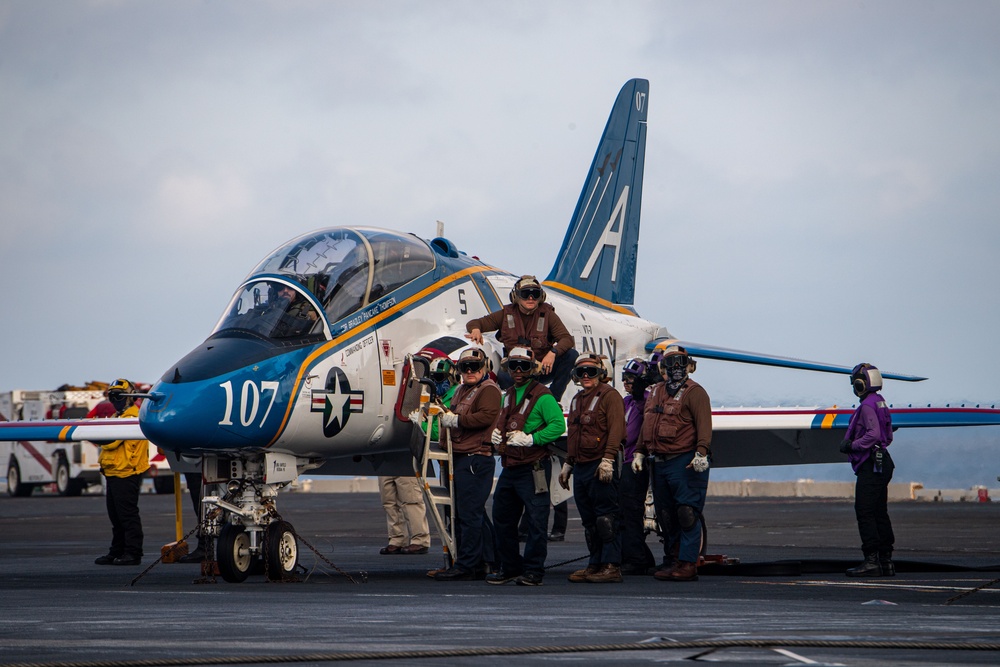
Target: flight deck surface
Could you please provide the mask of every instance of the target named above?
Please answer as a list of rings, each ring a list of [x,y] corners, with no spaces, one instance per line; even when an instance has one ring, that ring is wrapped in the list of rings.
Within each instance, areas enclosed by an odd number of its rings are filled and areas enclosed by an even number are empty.
[[[691,583],[664,583],[649,577],[627,576],[624,584],[571,584],[565,579],[586,552],[579,516],[571,506],[568,540],[550,544],[547,573],[542,587],[492,586],[482,582],[435,582],[425,574],[443,563],[437,538],[427,556],[379,556],[385,541],[385,521],[378,494],[289,494],[280,496],[278,509],[304,539],[358,583],[353,583],[300,543],[300,582],[269,583],[257,575],[240,584],[201,583],[198,565],[160,564],[132,583],[159,554],[160,546],[174,539],[173,497],[144,494],[140,500],[147,554],[141,567],[96,566],[92,559],[106,552],[111,533],[102,496],[0,498],[0,663],[124,663],[155,659],[157,664],[213,664],[213,658],[255,664],[278,660],[320,665],[354,653],[354,664],[375,664],[357,653],[417,665],[600,664],[679,662],[720,646],[698,660],[718,664],[960,665],[1000,663],[1000,583],[969,593],[1000,576],[1000,507],[995,503],[891,503],[890,512],[896,530],[899,573],[895,578],[849,579],[841,571],[861,561],[852,502],[844,500],[708,498],[709,553],[740,559],[740,565]],[[509,653],[531,647],[560,647],[563,652],[532,651],[513,657]],[[183,498],[187,531],[192,527],[189,498]]]

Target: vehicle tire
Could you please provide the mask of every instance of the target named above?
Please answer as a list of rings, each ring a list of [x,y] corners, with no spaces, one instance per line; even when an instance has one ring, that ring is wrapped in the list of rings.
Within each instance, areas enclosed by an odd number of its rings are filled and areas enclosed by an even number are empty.
[[[79,485],[74,483],[75,481],[70,476],[70,466],[65,456],[60,454],[57,459],[55,477],[56,492],[61,496],[71,496],[80,494]]]
[[[25,497],[30,496],[34,488],[33,484],[22,483],[19,467],[15,460],[11,460],[8,467],[7,476],[8,494],[12,497]]]
[[[264,548],[266,556],[267,569],[266,574],[269,580],[276,581],[281,581],[290,577],[296,566],[298,553],[296,539],[291,525],[284,521],[276,521],[266,527]]]
[[[231,583],[239,583],[245,581],[250,571],[254,559],[249,550],[250,544],[250,537],[243,526],[234,524],[226,524],[222,529],[216,547],[219,571],[224,580]]]
[[[158,475],[152,479],[154,489],[157,494],[174,494],[174,483],[173,474],[168,475]]]

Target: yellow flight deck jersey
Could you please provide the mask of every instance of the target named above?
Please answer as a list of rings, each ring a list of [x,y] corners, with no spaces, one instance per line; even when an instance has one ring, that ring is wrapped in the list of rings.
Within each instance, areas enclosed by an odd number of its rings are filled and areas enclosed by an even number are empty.
[[[108,477],[118,477],[122,478],[144,473],[150,467],[149,460],[149,440],[118,440],[102,446],[99,458],[99,463],[103,474]],[[138,417],[139,411],[137,406],[131,405],[118,417]]]

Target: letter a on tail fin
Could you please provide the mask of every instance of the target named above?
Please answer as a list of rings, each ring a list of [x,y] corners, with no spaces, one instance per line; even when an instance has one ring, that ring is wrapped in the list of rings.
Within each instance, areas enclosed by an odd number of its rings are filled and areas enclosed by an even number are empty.
[[[603,134],[556,262],[545,282],[546,286],[590,303],[629,313],[634,294],[648,102],[648,80],[634,79],[627,82],[619,93]]]

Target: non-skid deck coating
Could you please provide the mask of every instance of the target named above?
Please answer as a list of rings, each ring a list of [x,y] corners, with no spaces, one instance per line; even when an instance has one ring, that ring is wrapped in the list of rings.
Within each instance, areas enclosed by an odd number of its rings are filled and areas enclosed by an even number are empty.
[[[144,494],[140,502],[148,555],[140,568],[93,566],[93,558],[104,553],[111,535],[102,497],[0,499],[0,664],[104,661],[118,663],[154,659],[182,664],[211,664],[213,658],[283,657],[297,659],[306,654],[398,653],[397,664],[440,665],[679,663],[705,649],[539,653],[525,655],[410,657],[409,652],[548,646],[605,646],[670,641],[806,640],[831,645],[782,649],[727,646],[700,659],[715,664],[795,664],[801,660],[848,665],[919,664],[999,664],[1000,650],[914,649],[904,644],[1000,646],[1000,584],[948,601],[1000,576],[1000,505],[989,503],[895,503],[889,506],[897,534],[897,556],[902,572],[895,578],[852,580],[838,571],[861,560],[851,501],[708,499],[709,552],[739,558],[743,564],[779,561],[798,562],[802,575],[756,576],[769,569],[748,567],[727,576],[704,576],[696,583],[673,584],[632,576],[622,585],[571,584],[565,579],[580,563],[552,567],[542,587],[490,586],[482,582],[434,582],[424,572],[442,564],[437,539],[428,556],[379,556],[386,525],[377,494],[286,494],[279,499],[279,510],[301,535],[338,566],[365,583],[352,584],[300,545],[300,561],[311,573],[299,583],[275,584],[253,576],[243,584],[197,583],[198,565],[158,565],[133,586],[129,584],[174,537],[173,498]],[[586,554],[578,517],[571,507],[568,541],[550,544],[550,565]],[[186,522],[193,518],[185,497]],[[317,659],[298,664],[331,664]]]

